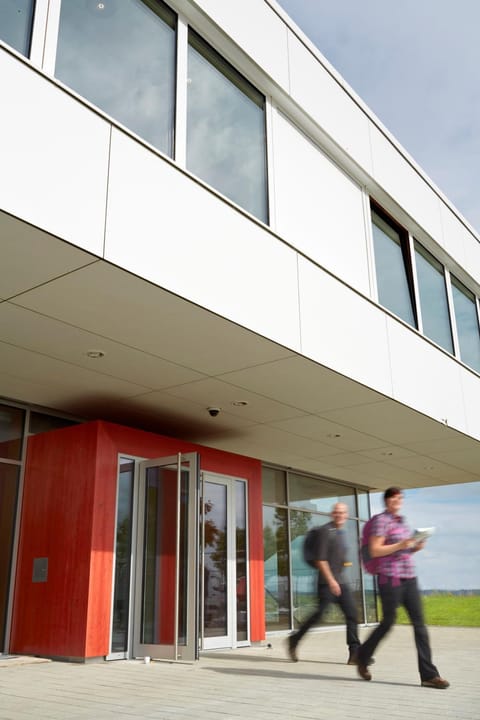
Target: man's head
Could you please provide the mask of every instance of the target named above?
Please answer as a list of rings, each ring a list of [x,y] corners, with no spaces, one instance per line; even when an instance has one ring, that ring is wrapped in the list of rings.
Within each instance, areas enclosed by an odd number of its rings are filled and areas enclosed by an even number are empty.
[[[384,502],[386,507],[388,511],[394,514],[398,513],[401,507],[403,499],[403,494],[402,490],[398,487],[389,487],[384,493]]]
[[[335,526],[338,528],[343,526],[345,522],[348,518],[348,508],[346,504],[339,502],[334,505],[332,509],[331,516]]]

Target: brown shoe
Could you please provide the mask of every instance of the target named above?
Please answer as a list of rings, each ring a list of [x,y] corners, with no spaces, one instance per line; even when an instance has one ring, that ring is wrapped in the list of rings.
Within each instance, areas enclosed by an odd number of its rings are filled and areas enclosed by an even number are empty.
[[[367,665],[360,661],[357,661],[357,671],[361,678],[365,680],[366,681],[370,681],[372,677],[372,676],[368,669]]]
[[[350,651],[349,656],[347,662],[348,665],[357,665],[358,663],[358,648],[354,648],[354,649]],[[375,659],[373,657],[368,660],[367,665],[371,665],[375,663]]]
[[[433,688],[438,689],[445,689],[449,687],[450,683],[446,680],[438,676],[436,676],[428,680],[423,680],[420,686]]]
[[[298,660],[296,649],[297,643],[296,636],[294,632],[293,634],[289,635],[287,639],[287,644],[289,656],[292,662],[297,662]]]

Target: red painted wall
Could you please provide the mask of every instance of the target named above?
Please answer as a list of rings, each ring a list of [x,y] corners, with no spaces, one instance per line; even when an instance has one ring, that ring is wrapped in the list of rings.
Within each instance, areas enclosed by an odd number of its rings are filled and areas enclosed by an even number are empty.
[[[158,435],[99,421],[66,428],[31,437],[28,443],[10,648],[12,652],[78,659],[103,656],[109,653],[109,641],[118,453],[150,458],[185,452],[199,452],[201,469],[248,479],[251,640],[257,641],[265,638],[263,571],[263,535],[260,461]],[[49,557],[48,580],[44,583],[32,583],[33,558]]]

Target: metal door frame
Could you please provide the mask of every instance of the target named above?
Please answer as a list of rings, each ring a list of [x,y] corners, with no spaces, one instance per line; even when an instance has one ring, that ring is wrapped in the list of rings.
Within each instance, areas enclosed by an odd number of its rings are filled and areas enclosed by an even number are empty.
[[[135,545],[134,591],[133,627],[131,651],[131,657],[149,657],[162,660],[191,662],[198,659],[198,523],[199,516],[198,507],[198,453],[178,454],[178,455],[147,460],[138,462],[137,489],[137,531],[134,540]],[[177,465],[177,514],[175,546],[176,550],[175,569],[174,608],[175,620],[174,641],[173,645],[148,644],[140,642],[140,634],[142,614],[141,602],[143,589],[144,532],[145,528],[145,492],[146,470],[151,467],[162,467]],[[188,559],[186,601],[186,644],[179,646],[178,639],[179,588],[180,502],[182,466],[188,461],[188,474],[187,537]]]
[[[249,558],[248,535],[248,481],[244,478],[207,471],[201,471],[201,526],[202,530],[201,545],[201,558],[200,604],[201,608],[200,619],[200,646],[202,650],[206,650],[229,647],[234,648],[250,645],[250,615],[249,592]],[[227,625],[228,631],[226,636],[217,636],[225,639],[224,643],[215,642],[215,638],[205,638],[204,631],[205,603],[204,590],[205,544],[204,539],[205,497],[205,482],[210,482],[224,485],[227,489],[227,569],[228,585],[231,589],[227,597]],[[233,589],[237,584],[232,582],[236,575],[236,567],[234,551],[236,542],[235,537],[236,526],[235,509],[235,481],[243,482],[245,489],[245,515],[247,570],[246,584],[247,590],[247,640],[237,641],[236,616],[236,593],[234,596]]]

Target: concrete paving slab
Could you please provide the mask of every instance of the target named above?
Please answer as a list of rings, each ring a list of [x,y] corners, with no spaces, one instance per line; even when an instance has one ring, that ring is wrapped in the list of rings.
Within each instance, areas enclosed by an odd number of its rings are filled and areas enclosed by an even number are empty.
[[[265,646],[203,653],[196,664],[180,664],[165,662],[117,661],[105,663],[83,664],[40,662],[5,663],[0,668],[0,720],[109,720],[113,719],[198,720],[235,720],[239,718],[299,720],[371,720],[375,718],[403,718],[480,720],[479,668],[480,628],[430,628],[434,660],[443,676],[452,683],[447,691],[421,688],[417,670],[412,628],[398,625],[378,649],[371,683],[360,680],[354,667],[346,665],[345,634],[343,630],[309,633],[299,647],[299,662],[293,663],[287,658],[285,637],[277,635],[269,638],[270,647]],[[362,628],[362,637],[370,630]]]

